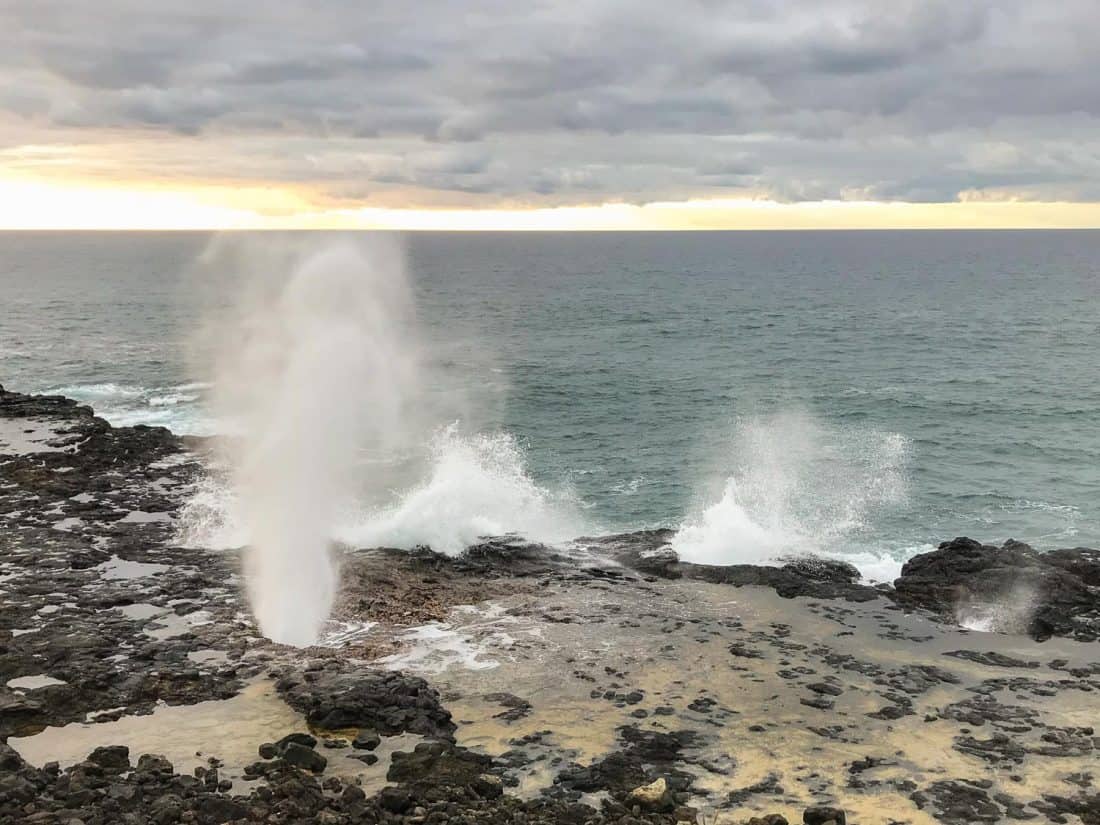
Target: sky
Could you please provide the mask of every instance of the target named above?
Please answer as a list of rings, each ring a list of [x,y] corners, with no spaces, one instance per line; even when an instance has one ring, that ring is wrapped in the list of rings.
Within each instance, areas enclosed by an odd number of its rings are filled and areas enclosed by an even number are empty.
[[[0,228],[277,228],[566,229],[1100,226],[1100,0],[950,0],[734,0],[572,0],[568,2],[331,0],[245,4],[223,0],[0,0]]]

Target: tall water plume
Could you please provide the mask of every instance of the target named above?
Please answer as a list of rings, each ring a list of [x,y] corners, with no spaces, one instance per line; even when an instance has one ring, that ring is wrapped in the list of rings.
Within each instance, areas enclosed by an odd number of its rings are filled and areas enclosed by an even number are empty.
[[[235,299],[215,309],[200,347],[213,367],[212,405],[231,435],[224,440],[236,501],[235,512],[249,544],[245,570],[252,608],[263,635],[281,643],[302,646],[314,643],[331,607],[336,579],[330,544],[334,521],[362,486],[355,470],[364,452],[392,450],[407,431],[405,418],[411,402],[418,394],[419,374],[412,299],[399,246],[387,236],[345,237],[317,242],[307,237],[219,238],[205,254],[200,269],[238,279]]]

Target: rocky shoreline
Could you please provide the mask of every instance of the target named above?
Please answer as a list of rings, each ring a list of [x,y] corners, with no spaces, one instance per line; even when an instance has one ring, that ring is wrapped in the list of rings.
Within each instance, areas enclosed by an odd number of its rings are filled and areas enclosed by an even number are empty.
[[[691,565],[676,559],[662,530],[576,540],[567,550],[492,538],[455,559],[423,550],[339,548],[341,590],[329,632],[318,646],[302,652],[269,643],[254,628],[242,595],[238,554],[180,546],[174,520],[205,468],[195,445],[156,427],[112,427],[69,399],[0,392],[0,823],[354,822],[487,823],[995,822],[1009,819],[1100,824],[1100,738],[1091,726],[1100,708],[1100,553],[1083,547],[1042,553],[1012,540],[998,547],[960,537],[909,561],[894,584],[870,585],[847,563],[798,558],[776,567]]]

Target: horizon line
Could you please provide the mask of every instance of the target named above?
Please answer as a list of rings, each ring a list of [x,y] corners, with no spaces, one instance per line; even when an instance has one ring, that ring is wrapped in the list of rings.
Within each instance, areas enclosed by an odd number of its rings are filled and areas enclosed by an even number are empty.
[[[869,226],[843,227],[828,226],[812,227],[803,226],[781,227],[596,227],[592,228],[578,227],[515,227],[442,228],[432,227],[344,227],[216,226],[152,227],[122,226],[100,227],[34,227],[0,226],[0,234],[112,233],[343,233],[382,232],[424,234],[650,234],[671,233],[682,234],[824,232],[1095,232],[1100,230],[1099,223],[1095,226]]]

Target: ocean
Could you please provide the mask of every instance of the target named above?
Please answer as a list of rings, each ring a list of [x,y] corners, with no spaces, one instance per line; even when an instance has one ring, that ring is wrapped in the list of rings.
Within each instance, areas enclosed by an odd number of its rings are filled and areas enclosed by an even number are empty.
[[[357,458],[371,480],[335,532],[351,542],[428,543],[453,551],[479,534],[514,531],[542,540],[660,526],[679,529],[674,545],[687,558],[712,562],[758,561],[805,549],[850,558],[871,574],[886,578],[904,558],[958,534],[998,543],[1012,537],[1044,549],[1100,543],[1100,231],[822,232],[578,233],[411,233],[395,239],[404,250],[424,376],[408,406],[431,411],[417,456],[363,453]],[[227,427],[209,403],[215,389],[202,330],[210,308],[232,302],[239,276],[230,257],[207,254],[215,238],[208,233],[1,233],[0,238],[0,383],[15,390],[61,393],[88,403],[113,424],[155,423],[182,434],[214,435]],[[325,245],[340,239],[327,233],[250,235],[248,244]],[[230,493],[214,484],[195,493],[203,507]],[[343,391],[329,385],[332,405],[346,402]],[[369,400],[360,416],[377,414]]]

